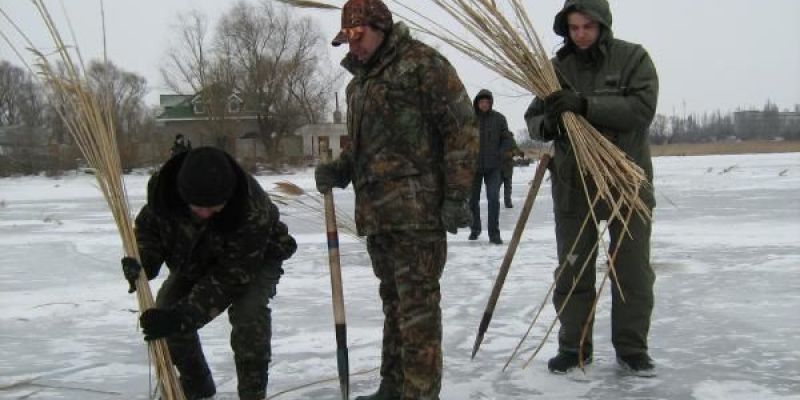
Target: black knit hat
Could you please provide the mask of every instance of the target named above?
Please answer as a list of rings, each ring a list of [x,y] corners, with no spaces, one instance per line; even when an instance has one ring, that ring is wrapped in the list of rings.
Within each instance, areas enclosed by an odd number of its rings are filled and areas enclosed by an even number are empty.
[[[236,176],[228,155],[222,150],[211,147],[200,147],[188,152],[178,173],[177,180],[178,191],[185,202],[191,205],[206,207],[211,207],[223,204],[232,196],[236,183]]]

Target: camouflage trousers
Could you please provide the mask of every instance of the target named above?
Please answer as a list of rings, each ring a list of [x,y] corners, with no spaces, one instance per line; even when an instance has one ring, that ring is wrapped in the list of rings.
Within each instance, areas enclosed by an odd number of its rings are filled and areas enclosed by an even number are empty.
[[[630,236],[624,233],[621,222],[615,222],[609,225],[610,242],[608,250],[610,255],[620,245],[614,262],[616,275],[610,272],[611,281],[606,284],[612,293],[611,323],[612,342],[617,354],[622,356],[647,352],[651,313],[654,305],[654,290],[655,274],[650,264],[650,245],[651,223],[643,221],[634,214],[628,225]],[[596,297],[596,267],[598,231],[591,222],[587,224],[582,234],[578,237],[584,218],[570,215],[556,215],[556,235],[560,268],[563,268],[554,290],[553,301],[557,311],[563,306],[574,280],[578,280],[575,288],[559,318],[561,325],[559,333],[559,351],[578,352],[583,328],[591,311],[592,305]],[[589,324],[583,349],[585,354],[593,352],[592,330],[593,318]],[[605,218],[608,214],[604,207],[598,207],[598,218]],[[579,279],[579,271],[586,262],[586,268]],[[561,270],[556,270],[557,277]],[[572,246],[577,241],[573,251]]]
[[[238,381],[238,392],[241,400],[260,400],[265,398],[268,379],[268,368],[271,357],[271,311],[268,305],[270,298],[275,295],[275,283],[264,273],[257,276],[256,280],[249,285],[245,292],[232,303],[228,309],[229,321],[232,327],[230,342],[233,351]],[[206,397],[215,392],[214,382],[203,352],[197,331],[193,331],[168,337],[167,342],[171,357],[180,374],[180,380],[188,399]],[[178,274],[171,273],[160,288],[156,300],[157,308],[168,307],[178,302],[189,294],[194,283],[183,278]]]
[[[402,387],[402,399],[434,400],[439,398],[442,375],[442,331],[440,301],[441,297],[439,281],[446,261],[447,245],[444,231],[412,231],[370,235],[367,244],[375,275],[381,280],[379,289],[385,317],[382,350],[381,378],[394,387]]]

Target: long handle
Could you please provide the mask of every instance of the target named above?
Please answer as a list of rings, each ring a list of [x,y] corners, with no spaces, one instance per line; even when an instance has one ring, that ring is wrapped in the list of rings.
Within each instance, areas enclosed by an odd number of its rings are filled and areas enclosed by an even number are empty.
[[[333,193],[329,190],[324,196],[325,217],[332,293],[332,297],[337,347],[337,366],[341,392],[343,400],[349,400],[349,361],[347,345],[347,332],[343,294],[343,288],[341,272],[338,233]],[[327,148],[321,149],[324,161],[327,161]]]
[[[503,260],[491,294],[478,329],[478,334],[475,340],[471,357],[474,358],[483,340],[486,331],[492,318],[494,310],[509,270],[523,232],[539,189],[541,185],[545,171],[550,160],[550,155],[546,153],[541,156],[531,185],[527,194],[525,202],[516,225],[510,242]]]

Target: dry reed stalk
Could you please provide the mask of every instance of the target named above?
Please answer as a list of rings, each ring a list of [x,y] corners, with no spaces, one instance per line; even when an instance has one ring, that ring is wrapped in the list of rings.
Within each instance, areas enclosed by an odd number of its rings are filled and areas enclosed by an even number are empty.
[[[277,1],[299,8],[309,8],[314,9],[333,10],[337,10],[341,9],[341,7],[329,4],[316,1],[302,0],[277,0]]]
[[[600,246],[604,249],[608,263],[608,267],[602,279],[589,314],[582,327],[579,355],[583,353],[583,345],[588,331],[588,327],[594,315],[599,298],[609,274],[617,276],[614,261],[621,245],[623,237],[617,242],[614,250],[609,254],[605,245],[601,246],[603,234],[609,229],[608,222],[598,234],[598,239],[589,253],[594,253]],[[570,261],[568,257],[559,267],[557,273],[527,330],[514,349],[504,365],[503,370],[507,369],[531,331],[551,295],[567,264]],[[577,284],[585,272],[590,258],[587,256],[577,275],[573,279],[573,283],[562,304],[543,338],[533,353],[523,366],[524,369],[539,352],[543,346],[567,304]],[[576,239],[573,243],[568,254],[572,254],[575,250],[578,240],[589,226],[598,227],[599,225],[594,213],[587,213],[582,224]],[[624,294],[617,279],[614,280],[623,303],[625,301]],[[599,202],[600,198],[597,194],[591,204],[593,208]],[[582,357],[578,365],[583,369]],[[629,210],[628,219],[633,211]],[[592,224],[587,223],[592,220]]]
[[[565,260],[560,266],[554,280],[551,284],[544,298],[540,304],[536,312],[525,333],[513,350],[503,368],[504,372],[510,363],[514,358],[524,342],[527,338],[532,328],[537,321],[541,313],[546,305],[551,294],[554,290],[556,283],[560,278],[566,265],[569,260]],[[582,232],[587,226],[590,219],[590,215],[587,215],[584,219],[580,231]],[[569,253],[571,254],[575,249],[577,245],[577,241],[574,241]],[[540,347],[541,347],[549,335],[550,331],[548,330],[547,334],[541,342]],[[555,323],[555,320],[551,325],[550,330]],[[557,320],[558,316],[554,318]],[[594,206],[595,203],[591,204]]]
[[[300,215],[293,215],[295,218],[306,221],[318,223],[320,218],[324,216],[324,203],[323,196],[318,193],[310,193],[292,182],[286,181],[275,182],[275,190],[268,193],[270,197],[280,204],[299,209],[301,211]],[[358,235],[354,218],[338,209],[337,208],[336,213],[337,227],[341,232],[362,242],[364,238]]]
[[[622,237],[618,238],[614,248],[610,254],[606,251],[607,264],[607,268],[604,274],[598,289],[589,313],[583,325],[579,342],[579,367],[583,370],[583,357],[585,340],[588,334],[588,329],[594,316],[606,282],[611,274],[612,275],[622,302],[625,303],[625,297],[620,285],[615,265],[615,260],[625,238],[624,234]],[[598,242],[605,250],[606,248],[602,235],[598,235]],[[629,219],[633,210],[629,210],[627,218]]]
[[[56,48],[54,53],[63,66],[63,71],[56,71],[46,55],[35,47],[24,33],[5,12],[1,13],[11,23],[27,43],[29,49],[36,57],[37,78],[52,91],[55,109],[84,156],[89,166],[94,169],[97,183],[111,211],[121,238],[125,254],[138,260],[139,255],[120,163],[112,112],[109,97],[101,100],[92,91],[84,74],[85,68],[77,44],[71,46],[79,57],[80,68],[76,65],[48,9],[42,0],[32,0]],[[157,382],[162,398],[170,400],[183,400],[185,397],[174,370],[165,339],[149,342],[148,350],[156,371]],[[145,274],[141,274],[136,283],[139,309],[143,311],[154,306],[154,300]],[[2,36],[13,47],[6,35]]]

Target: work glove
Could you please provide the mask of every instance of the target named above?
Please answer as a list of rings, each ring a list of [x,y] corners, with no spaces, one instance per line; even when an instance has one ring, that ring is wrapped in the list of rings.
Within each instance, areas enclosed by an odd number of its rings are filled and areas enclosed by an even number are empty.
[[[136,291],[136,287],[135,283],[139,276],[142,268],[138,261],[134,258],[125,256],[127,257],[123,257],[121,261],[123,273],[126,280],[128,281],[129,285],[128,293],[132,293]]]
[[[180,312],[168,309],[152,308],[143,312],[139,319],[146,341],[150,341],[169,336],[189,330],[189,324],[186,318]]]
[[[472,221],[472,216],[466,201],[459,201],[450,199],[446,199],[442,205],[441,218],[444,227],[450,234],[456,234],[458,228],[464,228],[470,226]]]
[[[544,100],[545,110],[545,114],[550,114],[559,117],[563,113],[569,111],[579,115],[585,115],[587,110],[587,99],[575,91],[567,89],[562,89],[550,94]]]
[[[315,175],[316,187],[319,192],[324,194],[330,191],[334,187],[344,188],[347,184],[347,180],[340,171],[336,164],[332,163],[320,163],[315,170]]]

